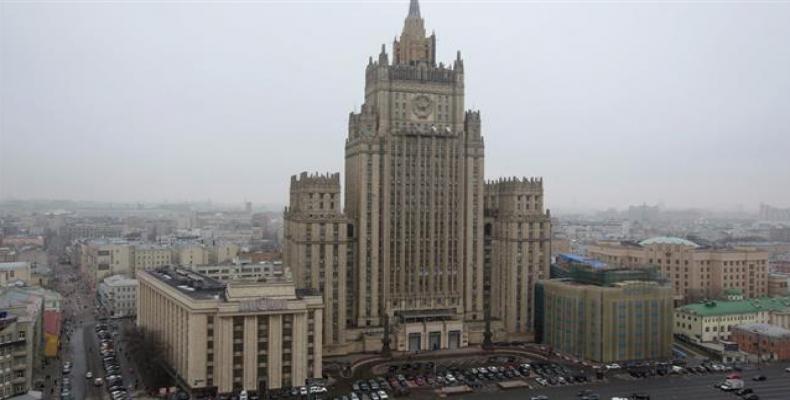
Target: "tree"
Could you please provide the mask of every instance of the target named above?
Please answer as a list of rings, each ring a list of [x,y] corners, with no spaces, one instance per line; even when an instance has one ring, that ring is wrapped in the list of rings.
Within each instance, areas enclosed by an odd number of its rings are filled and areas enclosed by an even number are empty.
[[[166,367],[165,351],[166,347],[156,333],[145,328],[134,326],[125,328],[124,335],[125,350],[127,355],[136,365],[137,371],[145,386],[150,389],[156,389],[172,385],[172,379]]]

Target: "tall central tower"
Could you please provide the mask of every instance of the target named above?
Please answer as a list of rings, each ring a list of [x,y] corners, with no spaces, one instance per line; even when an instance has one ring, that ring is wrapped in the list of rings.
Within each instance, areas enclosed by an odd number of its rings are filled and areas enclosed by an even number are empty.
[[[417,0],[412,0],[399,40],[394,41],[392,62],[383,45],[377,60],[371,58],[366,69],[365,100],[359,113],[351,113],[346,144],[345,210],[355,227],[355,303],[352,311],[355,327],[382,327],[386,318],[392,327],[397,347],[402,350],[427,349],[463,346],[470,339],[465,321],[483,320],[483,236],[484,144],[480,132],[480,113],[464,111],[464,70],[460,52],[451,65],[436,64],[436,35],[427,36]],[[424,332],[427,320],[434,325]]]
[[[339,209],[340,175],[295,175],[291,182],[291,204],[285,213],[285,261],[292,270],[297,285],[322,291],[325,307],[323,346],[324,356],[377,351],[388,345],[397,352],[453,348],[482,343],[488,326],[494,340],[531,340],[535,312],[533,288],[537,280],[548,276],[551,232],[550,214],[543,208],[543,179],[511,178],[484,183],[484,144],[479,111],[464,111],[464,64],[459,52],[451,64],[436,63],[436,35],[427,35],[417,0],[412,0],[399,38],[394,39],[391,58],[383,45],[377,59],[371,57],[365,70],[364,103],[359,112],[350,113],[345,150],[344,210]]]

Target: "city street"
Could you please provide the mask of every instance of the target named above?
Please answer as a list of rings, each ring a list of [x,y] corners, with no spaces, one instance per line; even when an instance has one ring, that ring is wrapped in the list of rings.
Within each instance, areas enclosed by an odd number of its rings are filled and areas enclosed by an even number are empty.
[[[69,265],[59,265],[56,269],[58,278],[55,289],[63,295],[63,301],[62,306],[64,319],[61,349],[61,363],[72,362],[71,372],[61,377],[56,393],[60,392],[62,383],[62,377],[69,377],[71,381],[71,391],[73,399],[101,400],[109,398],[103,388],[94,386],[92,379],[86,379],[85,374],[89,371],[98,376],[102,376],[101,362],[97,351],[98,345],[94,330],[95,322],[93,314],[94,302],[92,291],[83,285],[78,273]]]
[[[546,395],[552,400],[573,400],[581,389],[589,389],[600,395],[601,399],[609,399],[616,396],[628,396],[637,392],[644,392],[650,395],[652,400],[698,400],[741,399],[737,395],[713,388],[713,384],[719,382],[725,378],[723,373],[703,375],[690,375],[659,377],[630,381],[614,379],[606,383],[567,387],[555,387],[542,389],[502,391],[496,393],[496,397],[501,400],[517,399],[522,400],[527,399],[531,396]],[[752,388],[761,400],[785,400],[790,399],[790,373],[784,372],[784,368],[790,366],[787,362],[766,367],[759,370],[753,369],[742,372],[746,388]],[[467,400],[488,399],[492,397],[491,393],[476,393],[459,397]],[[768,379],[761,382],[752,381],[751,378],[758,374],[764,374]]]

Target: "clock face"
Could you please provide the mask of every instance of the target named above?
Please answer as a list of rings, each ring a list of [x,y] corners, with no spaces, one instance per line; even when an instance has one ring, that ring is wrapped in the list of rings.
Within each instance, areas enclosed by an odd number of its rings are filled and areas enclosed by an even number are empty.
[[[426,118],[432,114],[433,108],[433,102],[428,96],[424,95],[418,95],[412,100],[411,105],[412,111],[417,117],[422,118]]]

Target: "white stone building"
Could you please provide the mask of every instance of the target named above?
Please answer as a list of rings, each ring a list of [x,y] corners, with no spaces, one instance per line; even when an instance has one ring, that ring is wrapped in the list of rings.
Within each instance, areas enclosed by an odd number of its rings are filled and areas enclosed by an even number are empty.
[[[100,302],[110,317],[117,318],[136,316],[136,307],[138,280],[121,275],[114,275],[105,279],[99,286],[97,294]]]

